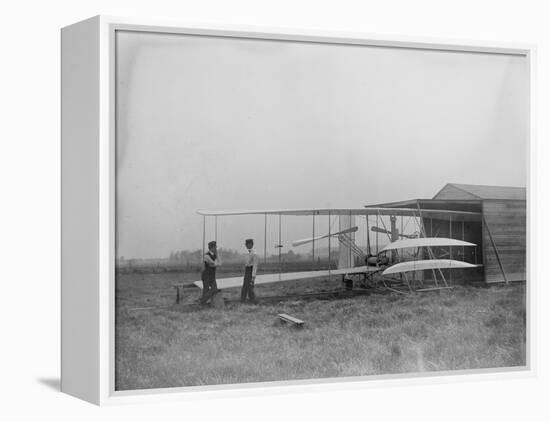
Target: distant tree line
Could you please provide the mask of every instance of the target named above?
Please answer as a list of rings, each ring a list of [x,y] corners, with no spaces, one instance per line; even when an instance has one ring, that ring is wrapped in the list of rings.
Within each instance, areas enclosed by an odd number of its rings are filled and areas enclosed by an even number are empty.
[[[177,263],[184,264],[200,262],[202,261],[202,253],[200,249],[192,251],[184,250],[171,251],[167,261],[173,263]],[[219,248],[218,252],[222,258],[222,262],[229,263],[238,263],[242,262],[245,253],[230,249]],[[281,254],[281,258],[287,261],[294,261],[307,260],[310,256],[300,254],[290,250],[289,251]],[[267,256],[267,261],[278,261],[278,254],[271,254]],[[258,252],[259,257],[263,258],[263,252]]]
[[[126,258],[123,256],[117,257],[116,266],[117,273],[147,273],[170,272],[191,272],[200,271],[202,267],[202,250],[197,249],[195,250],[172,250],[167,257],[161,258]],[[315,262],[312,262],[312,255],[297,253],[292,250],[285,252],[281,252],[280,259],[278,253],[268,254],[264,261],[264,255],[263,250],[256,250],[260,259],[260,271],[270,271],[287,268],[290,266],[298,268],[302,266],[307,269],[298,269],[301,270],[308,270],[312,267],[321,268],[326,265],[328,254],[326,249],[321,249],[315,253]],[[234,270],[241,267],[246,252],[220,248],[219,252],[222,259],[221,271]],[[332,251],[332,260],[337,262],[338,256],[338,252]]]

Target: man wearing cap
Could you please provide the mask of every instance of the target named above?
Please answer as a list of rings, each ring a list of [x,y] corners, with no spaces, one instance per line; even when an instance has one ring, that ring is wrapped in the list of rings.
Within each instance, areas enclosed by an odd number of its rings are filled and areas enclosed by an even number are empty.
[[[204,268],[202,273],[203,291],[200,301],[201,305],[206,305],[209,299],[218,292],[216,281],[216,268],[221,265],[221,261],[217,253],[217,245],[215,241],[208,242],[208,252],[204,256]]]
[[[251,302],[255,302],[254,284],[258,265],[258,257],[255,253],[253,249],[254,244],[253,239],[245,239],[245,245],[248,251],[245,260],[245,270],[242,290],[241,291],[241,302],[245,302],[248,297]]]

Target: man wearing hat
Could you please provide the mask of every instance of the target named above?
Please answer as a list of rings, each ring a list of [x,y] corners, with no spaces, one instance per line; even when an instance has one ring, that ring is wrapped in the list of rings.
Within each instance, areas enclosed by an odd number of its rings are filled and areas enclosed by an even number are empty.
[[[254,284],[256,276],[258,265],[258,257],[255,253],[253,249],[254,244],[253,239],[245,239],[245,245],[248,252],[245,259],[245,270],[242,290],[241,291],[241,302],[245,302],[248,297],[251,302],[255,302]]]
[[[208,242],[208,252],[204,256],[204,268],[202,273],[203,291],[200,301],[201,305],[206,305],[209,299],[218,292],[216,281],[216,268],[222,264],[217,253],[217,245],[215,241]]]

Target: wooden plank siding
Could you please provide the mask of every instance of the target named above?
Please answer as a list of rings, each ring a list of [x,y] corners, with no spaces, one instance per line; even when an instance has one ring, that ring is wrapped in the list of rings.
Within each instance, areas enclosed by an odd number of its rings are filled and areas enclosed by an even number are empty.
[[[505,280],[498,262],[496,254],[489,235],[488,228],[491,233],[500,257],[501,262],[508,281],[524,281],[526,277],[526,200],[484,200],[482,205],[485,222],[483,229],[483,237],[484,251],[483,260],[486,283],[501,282]]]

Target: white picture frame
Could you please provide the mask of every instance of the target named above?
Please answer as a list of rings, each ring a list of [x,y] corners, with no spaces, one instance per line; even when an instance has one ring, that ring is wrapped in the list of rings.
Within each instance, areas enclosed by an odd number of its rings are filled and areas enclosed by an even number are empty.
[[[209,386],[123,391],[114,391],[114,349],[115,187],[114,74],[115,52],[114,35],[117,30],[246,38],[302,41],[318,43],[393,47],[398,48],[512,54],[525,56],[529,64],[530,82],[529,141],[527,154],[530,158],[529,173],[533,174],[534,94],[534,62],[536,51],[533,45],[517,45],[497,43],[382,37],[361,34],[327,33],[294,30],[288,32],[275,29],[220,26],[196,26],[154,21],[97,16],[62,29],[62,312],[62,365],[61,388],[63,392],[99,405],[225,395],[238,396],[244,394],[269,393],[275,386],[278,393],[293,393],[297,391],[329,390],[337,384],[341,387],[375,387],[381,384],[410,384],[449,381],[464,381],[464,377],[451,372],[419,376],[393,375],[219,386]],[[536,287],[531,275],[535,231],[532,227],[534,193],[530,175],[527,188],[528,195],[527,318],[527,367],[502,373],[502,369],[472,370],[467,380],[476,380],[498,377],[522,377],[535,374],[535,366],[532,352],[533,292]]]

